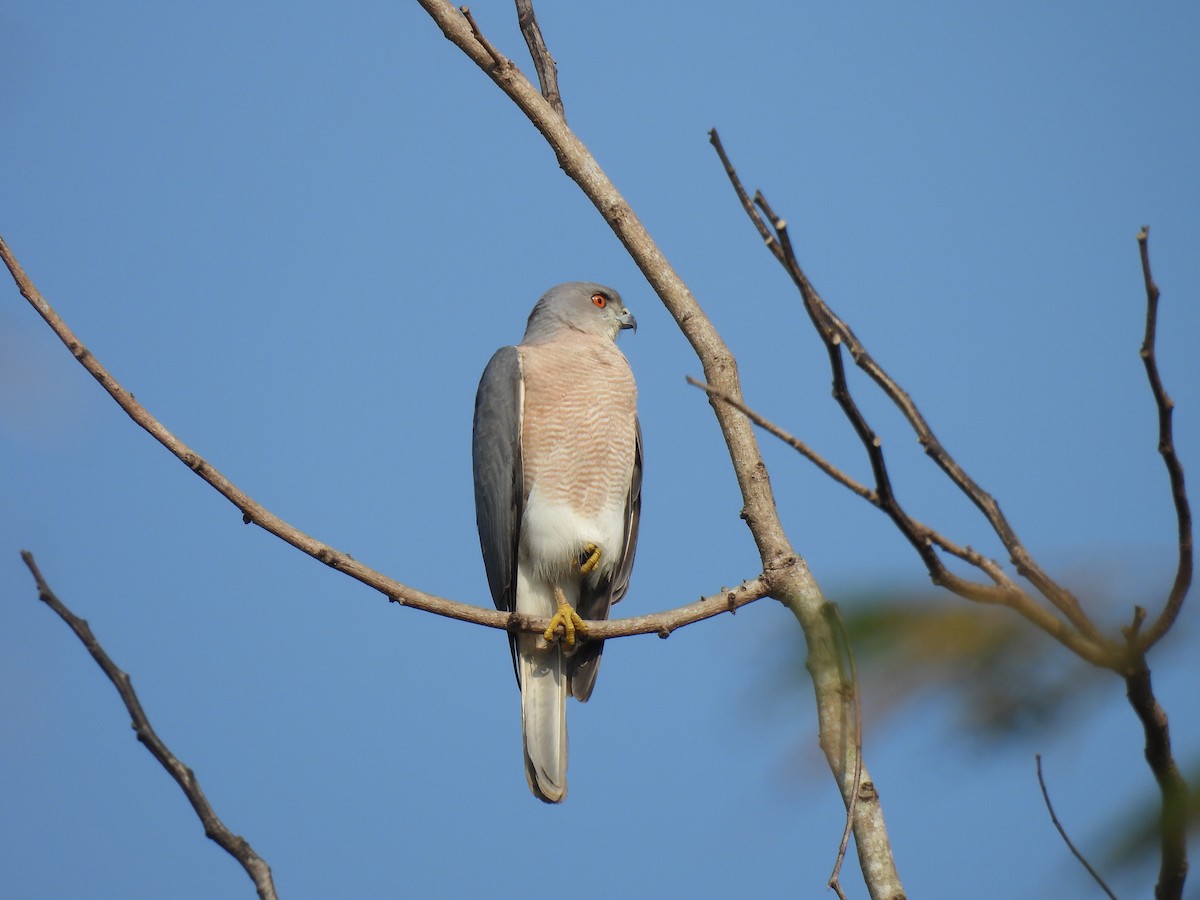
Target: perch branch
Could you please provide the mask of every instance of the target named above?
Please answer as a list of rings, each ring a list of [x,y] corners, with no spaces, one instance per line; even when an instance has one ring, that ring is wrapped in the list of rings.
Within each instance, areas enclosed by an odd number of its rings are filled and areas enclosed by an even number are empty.
[[[1168,472],[1170,487],[1176,513],[1178,536],[1178,563],[1175,578],[1163,610],[1155,622],[1141,635],[1140,644],[1143,651],[1154,645],[1172,626],[1178,615],[1190,586],[1193,574],[1193,551],[1192,520],[1181,463],[1175,451],[1172,422],[1173,402],[1167,394],[1159,373],[1155,354],[1159,291],[1151,272],[1148,245],[1148,227],[1143,227],[1137,237],[1147,300],[1145,333],[1140,352],[1158,412],[1158,449]]]
[[[515,104],[545,138],[564,173],[576,183],[610,226],[697,354],[707,382],[733,396],[740,396],[735,358],[693,296],[599,164],[548,101],[518,70],[498,70],[463,16],[446,0],[418,0],[445,36],[489,77]],[[844,800],[871,785],[865,764],[858,785],[846,774],[855,768],[846,766],[841,714],[847,699],[847,688],[834,655],[835,639],[824,615],[825,600],[805,563],[791,547],[778,516],[769,477],[751,424],[728,405],[711,401],[743,499],[742,516],[756,545],[772,596],[788,607],[802,625],[808,649],[807,665],[813,681],[819,719],[819,739]],[[899,898],[904,892],[893,860],[878,794],[860,798],[855,810],[855,842],[863,875],[872,898]]]
[[[202,823],[206,835],[234,858],[245,870],[254,883],[261,900],[275,900],[276,894],[269,864],[256,854],[244,838],[229,831],[212,808],[192,770],[177,758],[156,734],[134,690],[131,678],[113,662],[94,635],[86,621],[74,615],[59,599],[48,585],[30,552],[22,550],[21,557],[34,578],[40,600],[53,610],[73,631],[117,690],[130,716],[137,738],[179,785]]]
[[[28,278],[4,240],[0,237],[0,254],[22,295],[33,306],[76,359],[94,377],[130,418],[241,512],[243,522],[255,524],[317,560],[384,594],[393,602],[435,614],[511,632],[541,633],[549,624],[549,619],[521,615],[472,605],[425,593],[388,577],[303,532],[264,508],[170,431],[128,392],[84,345]],[[769,594],[769,580],[760,575],[733,589],[725,589],[695,603],[657,614],[589,623],[589,635],[599,640],[648,633],[665,636],[680,627],[739,607]]]

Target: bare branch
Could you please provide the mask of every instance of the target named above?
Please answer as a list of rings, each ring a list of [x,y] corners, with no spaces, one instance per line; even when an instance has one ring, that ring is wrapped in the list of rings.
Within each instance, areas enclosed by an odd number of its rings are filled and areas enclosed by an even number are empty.
[[[1171,402],[1160,382],[1153,353],[1158,293],[1150,272],[1145,229],[1139,236],[1147,295],[1147,325],[1142,355],[1159,412],[1160,433],[1159,448],[1168,469],[1179,526],[1180,561],[1174,585],[1163,612],[1150,631],[1142,631],[1146,612],[1139,607],[1132,624],[1124,629],[1126,648],[1102,636],[1071,593],[1044,574],[1025,550],[994,499],[979,487],[943,448],[909,396],[872,359],[850,329],[824,303],[801,270],[788,236],[786,222],[774,213],[760,191],[750,200],[714,131],[709,134],[741,204],[777,260],[783,265],[801,292],[808,313],[827,348],[833,373],[834,393],[868,453],[876,476],[876,499],[920,552],[915,525],[900,509],[889,487],[879,443],[848,395],[840,356],[842,346],[905,415],[926,451],[983,514],[1008,551],[1015,566],[1070,622],[1070,627],[1038,606],[1022,591],[999,598],[1094,664],[1115,670],[1125,677],[1129,700],[1144,726],[1147,758],[1162,793],[1162,859],[1156,895],[1160,900],[1180,898],[1187,871],[1186,842],[1186,809],[1187,787],[1171,755],[1167,718],[1153,694],[1143,651],[1171,627],[1180,609],[1192,576],[1191,518],[1179,463],[1174,450],[1170,424]],[[962,585],[944,579],[930,545],[922,554],[933,580],[960,594]]]
[[[192,770],[178,759],[155,733],[134,690],[130,677],[113,662],[95,637],[86,621],[76,616],[59,600],[43,577],[31,553],[23,550],[20,555],[34,578],[40,599],[67,623],[117,690],[130,716],[137,738],[179,785],[201,821],[206,835],[240,863],[254,883],[261,900],[276,900],[276,893],[269,865],[256,854],[244,838],[229,831],[217,815],[202,790]]]
[[[731,405],[758,426],[794,449],[810,461],[829,477],[873,505],[878,505],[879,501],[877,493],[831,464],[802,441],[753,410],[741,401],[713,387],[688,375],[685,380],[693,386],[697,387],[724,403]]]
[[[565,121],[565,114],[562,100],[557,81],[557,66],[545,43],[533,9],[531,0],[515,0],[518,17],[518,23],[528,46],[537,75],[542,95]]]
[[[384,594],[393,602],[435,614],[511,632],[541,633],[548,625],[550,620],[476,606],[425,593],[388,577],[292,526],[257,503],[196,452],[174,435],[128,392],[83,344],[28,278],[4,240],[0,237],[0,254],[21,292],[81,364],[135,422],[242,512],[242,522],[255,524],[317,560]],[[658,634],[665,637],[678,628],[735,609],[769,594],[769,579],[759,576],[733,589],[724,589],[708,598],[663,613],[589,623],[589,636],[598,640],[641,634]]]
[[[495,65],[499,68],[508,68],[514,65],[498,51],[482,33],[468,6],[463,5],[458,9],[469,24],[472,34],[489,55]]]
[[[519,71],[498,71],[462,16],[444,0],[418,0],[447,38],[500,87],[547,140],[564,172],[573,180],[596,207],[670,313],[700,359],[706,382],[732,396],[741,396],[735,358],[689,290],[642,225],[639,218],[565,121]],[[843,793],[858,788],[841,775],[841,712],[846,701],[843,679],[831,649],[836,643],[823,613],[824,598],[803,560],[793,550],[780,521],[768,475],[751,424],[728,405],[712,400],[711,404],[728,448],[730,461],[743,498],[743,517],[755,542],[774,598],[787,605],[802,626],[808,647],[808,666],[816,693],[821,747]],[[880,804],[876,794],[870,802],[859,802],[855,814],[855,841],[864,878],[873,898],[894,898],[904,895],[888,842]],[[862,770],[863,784],[870,784],[865,765]]]
[[[1155,891],[1156,900],[1177,900],[1181,897],[1189,866],[1187,856],[1187,841],[1188,787],[1172,755],[1168,719],[1153,692],[1150,672],[1144,656],[1137,648],[1136,629],[1131,629],[1130,648],[1134,658],[1125,677],[1127,698],[1142,724],[1145,738],[1145,757],[1160,789],[1162,804],[1160,818],[1160,869]]]
[[[721,401],[729,404],[745,415],[756,425],[794,449],[814,464],[826,475],[875,507],[883,509],[878,492],[866,486],[830,463],[801,440],[761,415],[741,401],[689,376],[688,383],[705,391]],[[984,556],[971,548],[958,545],[937,531],[913,519],[912,523],[919,532],[923,532],[927,539],[948,553],[983,571],[998,586],[1013,590],[1018,589],[996,561]]]
[[[1043,775],[1041,755],[1035,754],[1037,776],[1046,807],[1053,823],[1067,847],[1109,897],[1113,900],[1117,900],[1116,896],[1101,877],[1072,842],[1057,817],[1049,796],[1046,784]]]
[[[970,583],[955,584],[954,578],[910,526],[903,511],[894,505],[878,439],[867,425],[847,391],[841,360],[841,349],[844,345],[854,361],[879,387],[908,420],[925,451],[965,495],[978,507],[1002,542],[1018,572],[1029,580],[1070,622],[1096,648],[1085,657],[1099,665],[1115,666],[1115,655],[1109,652],[1110,645],[1085,613],[1075,597],[1044,573],[1024,548],[994,499],[971,479],[938,440],[911,398],[873,359],[851,329],[826,304],[806,277],[792,249],[785,219],[775,214],[760,191],[752,202],[742,185],[714,128],[709,135],[741,203],[770,250],[798,287],[810,317],[827,348],[834,377],[834,394],[867,450],[884,507],[924,560],[934,581],[958,593]]]
[[[953,575],[938,562],[941,574],[930,576],[943,587],[966,599],[982,603],[1008,606],[1077,654],[1098,666],[1114,668],[1122,657],[1110,645],[1097,645],[1080,634],[1067,623],[1056,617],[1010,579],[996,561],[986,557],[969,547],[960,546],[932,528],[906,515],[893,496],[891,501],[914,534],[923,541],[941,548],[946,552],[983,571],[994,582],[994,586],[972,582]],[[879,493],[863,485],[830,464],[804,443],[748,407],[743,402],[690,377],[688,382],[704,390],[715,398],[734,407],[757,425],[783,441],[809,459],[828,475],[880,510],[885,511]]]
[[[866,786],[862,784],[862,752],[863,740],[862,715],[858,676],[855,659],[839,608],[835,603],[829,603],[826,608],[831,624],[840,644],[839,656],[844,660],[846,668],[844,677],[852,694],[852,701],[848,710],[853,718],[853,728],[846,730],[854,735],[854,760],[853,783],[856,787],[849,799],[845,823],[834,867],[827,882],[828,886],[836,892],[840,900],[846,900],[840,884],[840,873],[851,834],[858,802]]]
[[[1145,333],[1140,352],[1157,408],[1159,425],[1158,448],[1167,469],[1177,518],[1179,557],[1175,578],[1163,610],[1156,621],[1141,636],[1141,649],[1149,649],[1170,629],[1177,617],[1190,587],[1193,574],[1193,550],[1192,521],[1182,465],[1175,451],[1172,424],[1173,402],[1167,394],[1158,370],[1155,349],[1159,291],[1151,272],[1148,247],[1148,227],[1143,227],[1137,237],[1147,300]]]

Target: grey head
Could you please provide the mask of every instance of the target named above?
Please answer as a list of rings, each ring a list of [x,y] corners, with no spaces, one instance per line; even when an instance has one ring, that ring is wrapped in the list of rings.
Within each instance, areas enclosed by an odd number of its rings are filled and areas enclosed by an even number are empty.
[[[530,313],[523,342],[532,343],[553,338],[564,330],[569,330],[602,336],[615,340],[620,330],[628,328],[636,329],[636,320],[625,306],[618,292],[606,286],[589,282],[570,282],[554,286],[542,296]]]

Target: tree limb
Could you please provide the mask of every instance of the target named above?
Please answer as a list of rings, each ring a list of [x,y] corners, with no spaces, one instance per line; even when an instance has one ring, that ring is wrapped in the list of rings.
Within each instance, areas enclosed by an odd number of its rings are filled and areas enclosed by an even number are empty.
[[[192,770],[178,759],[156,734],[134,690],[131,678],[114,663],[97,640],[86,621],[76,616],[59,600],[43,577],[31,553],[22,549],[21,557],[35,580],[39,598],[70,627],[117,690],[130,715],[137,738],[179,785],[201,821],[206,835],[240,863],[254,883],[261,900],[276,900],[276,893],[269,864],[256,854],[244,838],[229,831],[210,804]]]
[[[908,420],[926,453],[980,510],[1002,542],[1018,572],[1027,579],[1092,643],[1104,647],[1105,640],[1073,595],[1044,573],[1024,548],[993,497],[976,484],[938,440],[912,399],[874,360],[853,332],[826,304],[804,274],[792,248],[785,220],[775,215],[760,191],[750,200],[714,129],[709,136],[743,207],[773,255],[787,271],[800,292],[807,312],[828,350],[834,372],[835,395],[866,448],[878,481],[886,476],[878,443],[856,410],[846,390],[839,354],[844,345],[854,361],[879,387]],[[889,509],[889,514],[922,556],[935,582],[948,587],[944,568],[906,527],[903,514]],[[1092,661],[1111,667],[1115,662],[1104,653],[1092,652]],[[957,587],[970,589],[969,582]],[[770,220],[769,228],[762,216]]]
[[[1141,353],[1159,413],[1159,448],[1168,470],[1179,530],[1179,562],[1176,577],[1162,614],[1149,631],[1142,632],[1146,611],[1138,607],[1132,625],[1124,629],[1125,646],[1102,635],[1072,594],[1047,576],[1030,556],[1003,515],[997,502],[971,479],[938,441],[913,401],[870,356],[849,327],[832,312],[809,282],[794,254],[785,220],[775,214],[761,193],[749,198],[714,129],[709,135],[742,206],[770,250],[799,288],[807,312],[829,353],[835,396],[868,453],[876,479],[874,492],[857,492],[885,510],[924,559],[933,581],[965,597],[1010,605],[1090,663],[1116,671],[1125,679],[1129,701],[1143,725],[1146,743],[1145,755],[1162,793],[1160,874],[1156,890],[1157,900],[1175,900],[1181,896],[1187,871],[1186,840],[1187,786],[1172,756],[1167,717],[1153,694],[1144,652],[1171,627],[1181,607],[1192,577],[1191,518],[1180,464],[1173,445],[1170,400],[1160,380],[1154,354],[1158,292],[1150,272],[1146,228],[1138,235],[1147,297],[1147,324]],[[883,461],[881,445],[848,393],[841,358],[842,346],[903,413],[926,450],[948,477],[976,504],[1010,554],[1015,567],[1068,621],[1052,616],[1024,591],[1006,592],[950,575],[936,556],[927,530],[906,515],[893,494]]]
[[[846,666],[844,677],[847,682],[855,686],[852,699],[847,712],[852,718],[851,726],[855,745],[854,762],[855,768],[853,783],[859,784],[861,777],[863,734],[861,700],[857,687],[859,683],[854,654],[838,607],[834,604],[827,604],[826,609],[832,628],[841,642],[842,651],[840,655]],[[860,797],[867,792],[855,791],[847,805],[846,819],[834,866],[826,885],[836,892],[840,900],[846,900],[840,881],[840,874],[848,844],[853,828],[855,814]]]
[[[833,378],[835,397],[866,450],[876,481],[878,503],[922,558],[933,582],[969,599],[1013,606],[1073,651],[1098,666],[1118,669],[1124,656],[1121,647],[1101,634],[1073,595],[1047,576],[1023,547],[992,496],[979,487],[943,447],[911,398],[873,359],[849,327],[828,306],[808,280],[793,251],[785,220],[775,214],[760,191],[751,201],[714,128],[709,136],[742,206],[769,248],[799,289],[807,312],[827,349]],[[1066,618],[1070,625],[1047,613],[1022,591],[1009,591],[997,586],[982,585],[962,578],[948,570],[937,555],[925,529],[909,517],[894,495],[880,442],[867,423],[848,389],[841,356],[842,346],[906,417],[926,452],[970,500],[978,507],[1007,550],[1014,565]]]
[[[392,602],[439,615],[510,632],[542,633],[549,624],[549,619],[481,607],[429,594],[394,580],[309,535],[265,509],[165,427],[121,385],[80,340],[34,286],[1,236],[0,255],[22,294],[75,357],[129,416],[197,475],[240,510],[244,524],[253,523],[315,559],[386,595]],[[659,613],[627,618],[588,622],[588,637],[601,640],[640,634],[656,634],[665,637],[678,628],[737,608],[769,595],[769,578],[759,575],[730,590],[725,588],[696,602]]]
[[[894,497],[890,494],[889,501],[895,508],[892,515],[894,523],[898,516],[912,535],[910,542],[940,547],[946,552],[981,570],[993,580],[994,586],[972,582],[951,575],[937,559],[940,584],[965,599],[987,604],[1008,606],[1039,628],[1082,657],[1102,667],[1114,668],[1120,658],[1114,647],[1097,645],[1081,635],[1068,623],[1056,617],[1012,581],[998,564],[969,547],[961,546],[930,527],[906,515]],[[688,381],[717,399],[732,406],[757,425],[797,450],[831,478],[879,509],[888,512],[879,492],[867,487],[835,467],[802,442],[737,399],[689,377]]]
[[[1160,828],[1160,868],[1155,890],[1156,900],[1177,900],[1181,898],[1189,866],[1187,856],[1187,839],[1188,787],[1172,755],[1168,718],[1153,693],[1150,671],[1143,654],[1137,648],[1137,629],[1130,629],[1128,633],[1134,658],[1125,679],[1127,698],[1143,726],[1145,741],[1144,755],[1159,787],[1161,796]]]
[[[882,809],[865,765],[855,761],[854,738],[846,733],[843,715],[850,686],[838,665],[837,641],[825,613],[826,601],[802,558],[793,550],[780,521],[768,475],[752,426],[736,410],[716,400],[710,400],[729,452],[730,461],[743,498],[743,517],[755,542],[772,596],[787,606],[801,623],[808,649],[807,663],[816,695],[821,745],[846,803],[856,795],[854,835],[864,879],[874,900],[904,896],[887,838]],[[662,301],[699,358],[707,383],[732,396],[741,397],[735,358],[685,284],[589,151],[545,98],[518,70],[498,67],[464,16],[446,0],[418,0],[446,37],[482,70],[516,105],[546,139],[562,168],[595,206]]]
[[[830,463],[798,438],[755,411],[743,402],[689,376],[688,383],[703,390],[722,402],[728,403],[748,418],[757,426],[796,450],[830,478],[877,508],[883,508],[879,493],[858,481]],[[925,539],[941,548],[946,552],[981,570],[998,586],[1013,590],[1017,588],[996,561],[984,556],[971,548],[953,542],[937,531],[915,520],[911,521],[916,530],[924,535]]]

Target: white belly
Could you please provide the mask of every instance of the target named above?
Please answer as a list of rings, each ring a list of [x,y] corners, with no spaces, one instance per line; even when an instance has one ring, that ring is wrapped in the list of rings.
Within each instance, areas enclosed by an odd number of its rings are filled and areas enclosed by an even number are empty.
[[[582,516],[565,504],[542,501],[535,484],[525,506],[518,557],[531,576],[565,587],[565,582],[576,582],[580,579],[579,564],[581,555],[588,544],[595,544],[602,551],[599,565],[588,577],[598,578],[611,572],[618,564],[624,536],[624,502],[607,504],[594,515]]]

